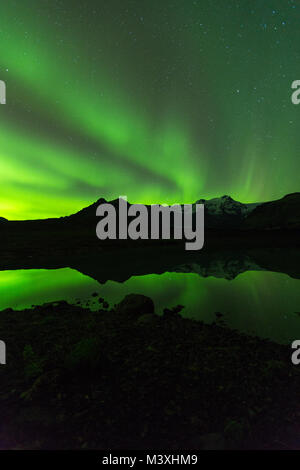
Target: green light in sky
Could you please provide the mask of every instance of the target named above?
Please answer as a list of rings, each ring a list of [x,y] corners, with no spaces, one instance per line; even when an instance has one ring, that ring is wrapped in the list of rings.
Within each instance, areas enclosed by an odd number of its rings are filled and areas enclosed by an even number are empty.
[[[182,7],[178,1],[169,11],[169,21],[165,24],[160,7],[142,1],[132,9],[124,10],[124,2],[116,2],[115,6],[94,5],[95,14],[83,5],[66,6],[64,11],[31,0],[25,3],[6,2],[0,6],[0,76],[7,84],[7,104],[0,107],[0,216],[17,219],[40,218],[70,214],[102,197],[109,199],[125,194],[132,203],[191,203],[200,198],[209,198],[228,194],[244,203],[275,199],[298,189],[299,160],[297,152],[299,112],[290,103],[290,82],[296,77],[294,49],[284,65],[278,63],[278,58],[299,36],[299,28],[292,26],[279,33],[283,45],[274,47],[273,32],[257,29],[258,12],[247,21],[228,15],[231,0],[215,8],[208,6],[204,9],[197,5]],[[141,8],[148,12],[137,16],[136,8]]]

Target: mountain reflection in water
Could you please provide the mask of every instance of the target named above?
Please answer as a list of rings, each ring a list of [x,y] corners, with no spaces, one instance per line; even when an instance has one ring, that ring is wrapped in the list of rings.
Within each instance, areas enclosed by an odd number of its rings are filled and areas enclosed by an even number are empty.
[[[249,271],[239,274],[234,280],[212,277],[203,277],[195,273],[169,272],[130,277],[126,282],[107,281],[103,284],[71,268],[59,269],[36,269],[0,271],[0,309],[10,308],[21,309],[54,301],[65,300],[72,304],[80,301],[81,305],[94,309],[99,309],[98,297],[91,296],[96,292],[108,302],[111,307],[129,293],[140,293],[153,298],[157,314],[162,314],[164,308],[183,304],[182,316],[210,323],[220,318],[231,328],[250,333],[282,343],[288,343],[300,336],[300,281],[282,273],[259,271]],[[224,314],[216,317],[216,312]]]

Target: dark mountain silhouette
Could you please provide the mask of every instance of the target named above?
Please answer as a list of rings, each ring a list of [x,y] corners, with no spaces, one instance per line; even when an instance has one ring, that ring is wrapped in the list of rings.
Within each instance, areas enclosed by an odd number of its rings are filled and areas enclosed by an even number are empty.
[[[201,199],[192,204],[193,212],[195,212],[196,204],[204,204],[205,208],[205,222],[207,227],[215,228],[218,227],[229,227],[238,227],[251,211],[255,209],[259,203],[255,204],[244,204],[234,200],[229,196],[224,196],[208,200]],[[70,217],[75,219],[84,218],[95,218],[97,208],[100,204],[107,203],[112,204],[118,212],[119,204],[119,199],[108,201],[102,198],[91,205],[70,216]],[[151,206],[146,204],[146,206],[150,215]],[[129,207],[133,204],[127,203],[127,207]]]
[[[281,199],[275,201],[263,203],[255,208],[246,218],[244,224],[244,228],[252,230],[254,229],[273,230],[279,229],[290,230],[300,230],[300,193],[296,192],[285,196]]]
[[[14,269],[14,266],[30,266],[33,259],[35,264],[50,265],[54,259],[53,267],[58,265],[73,266],[81,259],[107,255],[105,259],[106,266],[108,270],[109,258],[116,260],[121,259],[120,250],[130,250],[130,258],[134,258],[134,252],[138,253],[142,260],[144,251],[148,247],[154,247],[152,254],[154,264],[158,263],[158,248],[164,250],[166,246],[174,246],[174,251],[185,252],[185,240],[100,240],[96,237],[96,225],[100,219],[96,215],[96,209],[106,199],[100,199],[94,203],[73,215],[57,218],[43,220],[11,221],[0,219],[0,247],[1,269]],[[254,204],[243,204],[227,196],[208,200],[198,200],[205,205],[205,236],[204,247],[201,252],[211,251],[216,252],[221,249],[235,250],[250,247],[300,247],[300,192],[286,196],[279,200],[271,202]],[[110,202],[118,209],[119,199]],[[191,253],[190,260],[195,257],[197,253]],[[179,266],[177,261],[173,266]],[[133,261],[127,260],[129,264]]]
[[[204,204],[205,208],[205,229],[217,229],[260,230],[300,230],[300,193],[294,193],[285,196],[281,199],[271,202],[246,204],[236,201],[229,196],[225,195],[221,197],[208,200],[200,199],[193,204],[193,211],[195,211],[195,204]],[[68,217],[69,220],[74,220],[79,221],[81,218],[86,220],[91,219],[95,221],[97,208],[100,204],[109,202],[102,198],[91,205]],[[119,204],[119,200],[108,201],[118,210]],[[150,214],[150,206],[146,206]],[[128,207],[132,204],[127,203]]]
[[[198,200],[205,204],[205,237],[204,248],[198,252],[189,252],[184,250],[184,240],[99,240],[96,236],[96,225],[99,219],[96,215],[96,208],[106,200],[101,199],[73,215],[54,219],[23,221],[0,221],[0,270],[11,269],[30,269],[70,267],[82,272],[102,282],[110,280],[123,281],[134,275],[168,272],[186,272],[197,273],[202,276],[215,276],[230,279],[247,270],[267,270],[283,272],[299,279],[299,255],[300,239],[299,235],[300,193],[294,193],[274,202],[255,204],[243,204],[227,196],[208,200]],[[118,209],[119,199],[110,202]]]
[[[205,228],[215,230],[215,229],[230,230],[253,230],[257,231],[274,230],[300,230],[300,193],[296,192],[285,196],[281,199],[269,202],[262,202],[246,204],[236,201],[231,197],[226,195],[208,200],[200,199],[191,205],[195,213],[195,205],[200,203],[205,205]],[[22,223],[26,226],[31,227],[35,226],[36,229],[58,225],[61,229],[65,223],[67,228],[73,223],[88,228],[91,223],[94,227],[99,219],[96,215],[96,211],[99,205],[105,203],[112,204],[118,213],[119,199],[108,201],[102,197],[92,204],[69,216],[63,216],[58,218],[22,221],[10,221],[0,216],[0,223],[2,228],[13,227]],[[146,204],[149,215],[151,206]],[[133,205],[127,202],[128,207]]]

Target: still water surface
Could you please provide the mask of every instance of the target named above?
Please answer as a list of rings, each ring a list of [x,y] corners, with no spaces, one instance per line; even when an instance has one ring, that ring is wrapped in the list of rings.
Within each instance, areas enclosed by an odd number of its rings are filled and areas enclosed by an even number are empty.
[[[81,305],[94,309],[99,308],[99,302],[91,295],[96,292],[112,306],[120,301],[127,293],[140,293],[153,298],[157,314],[162,314],[164,308],[183,304],[182,316],[210,323],[216,320],[216,311],[223,314],[222,318],[229,327],[283,343],[287,343],[300,338],[300,280],[292,278],[285,274],[261,271],[248,271],[231,280],[210,277],[204,278],[197,274],[181,273],[166,273],[132,277],[124,283],[109,281],[103,284],[70,268],[53,270],[21,270],[0,272],[0,311],[6,308],[21,309],[53,301],[64,300],[74,304],[80,300]]]

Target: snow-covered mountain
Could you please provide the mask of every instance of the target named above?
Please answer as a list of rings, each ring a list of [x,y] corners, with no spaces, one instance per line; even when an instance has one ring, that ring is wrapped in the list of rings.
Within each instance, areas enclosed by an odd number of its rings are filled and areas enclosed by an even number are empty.
[[[205,225],[209,228],[232,228],[239,227],[245,218],[257,207],[262,203],[244,204],[231,198],[229,195],[225,195],[224,196],[207,200],[203,199],[199,199],[195,204],[204,204],[205,208]]]
[[[261,203],[256,203],[244,204],[240,202],[236,201],[229,196],[225,195],[218,198],[213,198],[208,200],[202,199],[196,201],[196,203],[205,205],[205,209],[208,214],[215,215],[222,215],[226,214],[231,215],[240,215],[245,217]]]
[[[205,229],[234,229],[243,230],[286,229],[300,230],[300,193],[294,193],[284,197],[277,201],[253,203],[245,204],[235,200],[227,195],[220,197],[209,199],[199,199],[191,206],[194,214],[197,204],[204,204],[205,210]],[[108,202],[104,199],[99,199],[97,202],[73,215],[68,219],[79,220],[83,217],[87,220],[90,219],[94,222],[96,215],[96,209],[101,203]],[[110,201],[118,211],[119,200]],[[147,206],[150,215],[150,206]],[[127,203],[129,207],[132,204]]]

